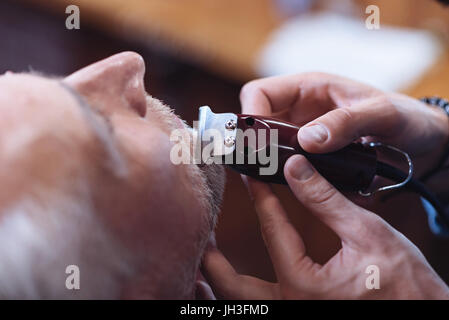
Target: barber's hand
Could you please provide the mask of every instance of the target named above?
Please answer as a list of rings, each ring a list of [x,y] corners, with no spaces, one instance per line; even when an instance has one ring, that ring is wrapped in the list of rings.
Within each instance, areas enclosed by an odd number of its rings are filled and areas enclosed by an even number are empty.
[[[342,249],[324,265],[316,264],[307,254],[306,249],[300,235],[290,222],[279,200],[268,185],[253,180],[249,181],[250,193],[257,211],[263,236],[277,277],[277,283],[271,283],[249,276],[238,274],[215,246],[209,246],[203,258],[203,273],[217,297],[225,299],[414,299],[449,299],[449,289],[429,265],[419,250],[407,239],[378,216],[356,205],[343,196],[317,172],[303,156],[295,155],[288,160],[284,172],[289,185],[294,194],[301,203],[340,236]],[[368,267],[373,265],[378,268],[380,289],[368,289],[366,283],[369,276],[366,272]]]
[[[297,155],[290,158],[285,167],[285,175],[291,189],[301,203],[332,229],[341,239],[342,249],[323,266],[316,264],[308,257],[301,237],[290,223],[281,204],[268,185],[249,179],[249,187],[259,218],[263,235],[279,282],[271,283],[248,276],[239,275],[220,252],[213,245],[204,253],[203,272],[218,297],[230,299],[245,299],[284,298],[288,299],[339,298],[449,298],[448,288],[430,267],[421,253],[413,244],[378,216],[352,203],[320,176],[304,157]],[[360,138],[379,141],[399,147],[411,155],[419,172],[424,172],[435,165],[443,151],[449,135],[448,118],[443,112],[404,95],[386,93],[371,87],[339,77],[317,73],[269,78],[251,82],[244,87],[241,94],[243,113],[278,117],[302,126],[298,136],[299,143],[307,151],[313,153],[323,153],[337,150]],[[380,273],[380,290],[370,290],[366,288],[367,266],[376,265]]]
[[[430,107],[420,101],[401,94],[387,93],[369,86],[340,77],[321,73],[306,73],[297,75],[274,77],[253,81],[244,86],[241,93],[242,113],[278,117],[302,126],[298,134],[299,143],[307,151],[313,153],[325,153],[337,150],[362,137],[368,140],[380,141],[397,147],[409,153],[413,158],[418,175],[435,166],[447,145],[449,134],[449,124],[447,115],[441,110],[435,107]]]

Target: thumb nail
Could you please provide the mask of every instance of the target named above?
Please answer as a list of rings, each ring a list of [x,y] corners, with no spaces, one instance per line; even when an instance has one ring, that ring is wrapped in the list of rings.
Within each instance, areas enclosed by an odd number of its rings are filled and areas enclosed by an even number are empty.
[[[311,164],[310,164],[304,156],[298,155],[296,155],[291,157],[289,165],[290,173],[293,178],[300,181],[309,180],[307,179],[311,178],[315,171]]]
[[[328,138],[328,130],[323,125],[319,124],[313,124],[315,125],[306,126],[301,128],[299,132],[299,136],[300,138],[303,142],[314,143],[321,143],[325,142]]]

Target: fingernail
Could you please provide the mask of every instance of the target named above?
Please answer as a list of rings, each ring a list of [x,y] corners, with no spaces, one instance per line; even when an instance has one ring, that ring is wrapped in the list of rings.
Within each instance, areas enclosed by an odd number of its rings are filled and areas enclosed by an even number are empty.
[[[195,296],[197,300],[216,300],[216,299],[210,286],[207,282],[201,280],[196,282],[195,292]]]
[[[304,142],[317,143],[321,143],[325,142],[328,138],[328,133],[327,129],[323,126],[319,124],[315,124],[310,126],[302,127],[299,132],[300,139]]]
[[[213,249],[217,247],[217,245],[215,236],[215,232],[212,232],[207,243],[206,248],[207,249]]]
[[[314,170],[312,166],[306,159],[304,156],[297,155],[292,157],[292,163],[290,164],[291,172],[292,177],[296,179],[296,180],[303,181],[307,180],[312,177],[313,173],[314,175]]]
[[[252,201],[254,197],[253,196],[251,188],[249,181],[249,177],[247,176],[242,174],[241,177],[244,184],[248,192],[249,197]]]

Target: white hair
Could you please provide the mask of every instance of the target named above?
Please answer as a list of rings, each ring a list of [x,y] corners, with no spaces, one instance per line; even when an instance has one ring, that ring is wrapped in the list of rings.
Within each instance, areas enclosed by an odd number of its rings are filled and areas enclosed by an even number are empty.
[[[70,197],[64,196],[56,198],[54,192],[42,203],[33,197],[24,198],[2,212],[0,227],[0,298],[7,299],[112,299],[120,297],[120,283],[132,274],[132,269],[125,251],[109,233],[93,212],[87,194],[76,197]],[[79,289],[67,289],[66,284],[67,279],[66,268],[72,264],[79,268]]]

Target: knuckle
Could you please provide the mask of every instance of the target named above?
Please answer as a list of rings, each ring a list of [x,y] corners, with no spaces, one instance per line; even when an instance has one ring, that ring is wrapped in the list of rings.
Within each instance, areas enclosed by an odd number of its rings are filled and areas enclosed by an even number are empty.
[[[321,205],[329,205],[333,203],[338,193],[336,189],[326,182],[325,181],[321,181],[316,184],[316,188],[311,189],[307,194],[307,200],[310,204]]]
[[[315,79],[327,79],[333,78],[337,77],[333,75],[328,73],[322,72],[303,72],[305,73],[301,73],[300,75],[306,78]]]
[[[351,121],[355,120],[355,115],[353,111],[349,108],[339,108],[335,110],[334,111],[334,117],[338,120],[344,123],[353,122]]]
[[[260,80],[252,80],[244,85],[241,90],[240,93],[240,99],[242,99],[246,96],[248,96],[252,94],[256,91],[260,90],[261,86],[261,84]]]
[[[392,97],[387,94],[380,94],[374,98],[376,103],[379,107],[385,107],[389,108],[393,106],[393,104]]]
[[[351,229],[354,235],[355,233],[359,238],[360,239],[366,239],[371,233],[371,224],[366,218],[361,215],[359,219],[352,219],[351,225]]]
[[[383,94],[373,99],[375,100],[372,103],[372,107],[376,109],[377,113],[382,118],[385,123],[386,134],[388,134],[388,128],[391,128],[392,130],[396,130],[397,126],[401,121],[402,113],[396,105],[395,106],[394,97],[386,94]]]
[[[276,227],[274,222],[273,219],[268,219],[268,220],[261,224],[261,231],[264,236],[264,240],[266,241],[267,245],[269,245],[269,239],[270,239],[275,235],[276,231]]]
[[[384,251],[388,246],[392,245],[392,236],[391,227],[381,218],[373,213],[371,213],[356,221],[355,220],[352,229],[355,235],[356,233],[361,241],[358,243],[369,251],[375,251],[379,250]]]
[[[391,127],[392,128],[396,128],[398,123],[399,123],[402,115],[401,111],[398,109],[389,97],[386,96],[382,98],[382,100],[380,110],[384,116],[384,119],[388,122]]]
[[[374,214],[372,214],[367,218],[365,222],[365,226],[367,226],[369,233],[375,237],[385,239],[386,236],[392,235],[391,230],[391,228],[385,220]]]
[[[356,124],[358,123],[357,118],[357,113],[349,108],[343,107],[342,108],[338,108],[330,112],[330,123],[333,125],[330,125],[330,130],[344,131],[335,134],[339,136],[343,134],[345,138],[351,140],[355,140],[360,137],[360,133]]]
[[[264,211],[271,210],[276,207],[280,203],[278,198],[276,196],[272,195],[260,195],[254,198],[254,205],[257,211]]]
[[[261,231],[264,237],[265,241],[268,241],[267,246],[269,243],[270,239],[274,237],[276,233],[284,224],[289,222],[278,210],[280,205],[280,201],[274,196],[267,196],[257,202],[255,206],[259,216],[260,224]]]
[[[265,243],[268,249],[270,249],[273,247],[276,237],[287,227],[291,225],[290,222],[279,217],[274,215],[268,215],[260,226],[261,233]]]
[[[395,106],[394,108],[393,98],[386,94],[382,94],[376,97],[375,96],[373,103],[378,110],[379,108],[379,111],[390,112],[388,113],[394,114],[396,110]]]

